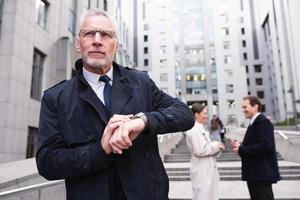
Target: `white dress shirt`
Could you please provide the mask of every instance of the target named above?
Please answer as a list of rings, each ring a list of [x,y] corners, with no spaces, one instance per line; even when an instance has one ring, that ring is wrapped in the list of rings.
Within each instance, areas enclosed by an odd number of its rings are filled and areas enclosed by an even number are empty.
[[[100,75],[95,73],[94,73],[87,71],[83,66],[83,75],[84,77],[87,81],[91,87],[98,97],[102,102],[105,105],[103,93],[104,88],[105,84],[104,82],[100,81],[99,82]],[[105,75],[109,76],[110,80],[110,85],[112,85],[113,75],[113,68],[111,68]]]

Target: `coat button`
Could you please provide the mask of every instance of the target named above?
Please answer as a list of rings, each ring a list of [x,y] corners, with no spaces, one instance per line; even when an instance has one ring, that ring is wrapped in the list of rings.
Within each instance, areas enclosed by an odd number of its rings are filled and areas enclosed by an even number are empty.
[[[174,116],[171,114],[166,114],[166,118],[169,120],[174,120]]]
[[[95,136],[93,135],[88,135],[88,137],[87,137],[90,143],[91,142],[95,143]]]
[[[83,168],[86,169],[88,169],[88,163],[84,164]]]
[[[156,187],[155,190],[156,195],[159,195],[160,194],[159,190],[160,189]]]
[[[149,152],[145,152],[144,154],[145,158],[151,158],[151,153]]]

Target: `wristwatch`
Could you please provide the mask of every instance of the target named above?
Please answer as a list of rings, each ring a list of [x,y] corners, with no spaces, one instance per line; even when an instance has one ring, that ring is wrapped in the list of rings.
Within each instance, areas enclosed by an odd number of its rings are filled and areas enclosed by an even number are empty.
[[[141,120],[145,123],[145,127],[144,130],[148,128],[148,124],[149,125],[147,116],[142,112],[140,112],[136,114],[133,116],[133,119],[137,119],[138,118],[143,119]]]

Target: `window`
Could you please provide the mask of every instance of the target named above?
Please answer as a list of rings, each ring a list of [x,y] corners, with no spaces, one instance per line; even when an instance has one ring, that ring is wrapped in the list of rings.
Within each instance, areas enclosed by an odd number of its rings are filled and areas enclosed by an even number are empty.
[[[103,0],[103,5],[104,3],[103,8],[106,12],[107,10],[107,0]]]
[[[160,46],[160,52],[161,54],[165,54],[167,50],[167,46]]]
[[[261,99],[265,98],[264,97],[264,91],[257,91],[257,97]]]
[[[144,54],[148,54],[148,47],[144,47]]]
[[[144,59],[144,66],[148,66],[148,59]]]
[[[3,14],[4,0],[0,0],[0,35],[1,33],[2,22]]]
[[[263,103],[261,106],[261,112],[265,112],[266,108],[265,110],[265,105]]]
[[[227,107],[228,109],[232,109],[235,108],[236,103],[235,100],[227,100]]]
[[[143,5],[142,9],[143,8],[142,12],[143,10],[142,14],[143,12],[143,19],[147,18],[146,17],[146,3],[143,1],[142,7]]]
[[[234,85],[232,84],[226,84],[226,93],[233,93],[234,91]]]
[[[229,55],[225,55],[224,58],[224,63],[226,64],[230,64],[231,62],[231,56]]]
[[[244,23],[244,17],[242,15],[239,19],[240,24],[241,23]]]
[[[243,59],[245,60],[249,59],[247,57],[247,53],[243,53]]]
[[[241,28],[241,32],[244,36],[245,32],[245,28]]]
[[[246,41],[244,39],[242,42],[242,46],[245,47],[246,47]]]
[[[144,35],[144,42],[148,42],[148,35]]]
[[[160,67],[166,67],[167,65],[167,59],[160,59]]]
[[[149,25],[148,24],[144,24],[144,28],[145,32],[147,30],[149,30]]]
[[[255,79],[256,85],[260,86],[263,85],[263,79],[261,78],[257,78]]]
[[[224,50],[229,50],[230,48],[230,42],[229,41],[225,41],[224,40],[223,45]]]
[[[69,12],[68,25],[68,30],[74,35],[75,35],[75,31],[76,17],[76,0],[70,0]]]
[[[85,0],[85,7],[86,9],[90,9],[91,5],[90,7],[91,3],[90,1],[92,0]]]
[[[164,82],[168,81],[168,74],[166,73],[161,73],[160,76],[160,81]]]
[[[223,71],[225,71],[225,77],[228,78],[232,78],[233,74],[233,71],[231,69],[227,69]]]
[[[167,40],[167,36],[166,32],[161,32],[159,33],[160,35],[160,39],[164,41]]]
[[[228,36],[229,34],[229,29],[227,27],[224,27],[221,29],[222,33],[223,36]]]
[[[249,71],[248,65],[245,66],[246,72],[247,74]]]
[[[258,73],[262,72],[262,66],[260,65],[254,65],[254,70],[257,74]]]
[[[35,1],[36,13],[36,23],[40,25],[42,28],[46,29],[47,21],[47,15],[49,4],[46,0],[37,0]]]
[[[34,100],[39,100],[41,99],[42,89],[42,82],[43,70],[43,66],[45,58],[45,54],[41,53],[39,50],[35,49],[34,48],[33,63],[32,68],[32,72],[31,91],[31,98],[36,99]]]
[[[247,86],[251,85],[250,84],[250,81],[248,77],[247,79]]]
[[[244,7],[243,0],[240,0],[240,6],[242,12],[244,9]]]
[[[37,140],[38,132],[38,128],[32,127],[28,127],[28,131],[27,144],[26,154],[26,158],[30,158],[34,157],[37,149]]]
[[[221,19],[221,22],[224,23],[228,22],[228,15],[224,13],[220,15]]]

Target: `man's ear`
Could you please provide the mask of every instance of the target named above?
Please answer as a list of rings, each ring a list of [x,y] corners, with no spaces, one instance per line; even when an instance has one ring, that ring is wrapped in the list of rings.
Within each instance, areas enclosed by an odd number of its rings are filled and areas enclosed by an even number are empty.
[[[259,108],[258,104],[256,104],[252,107],[254,107],[257,112],[258,110],[258,106]]]

